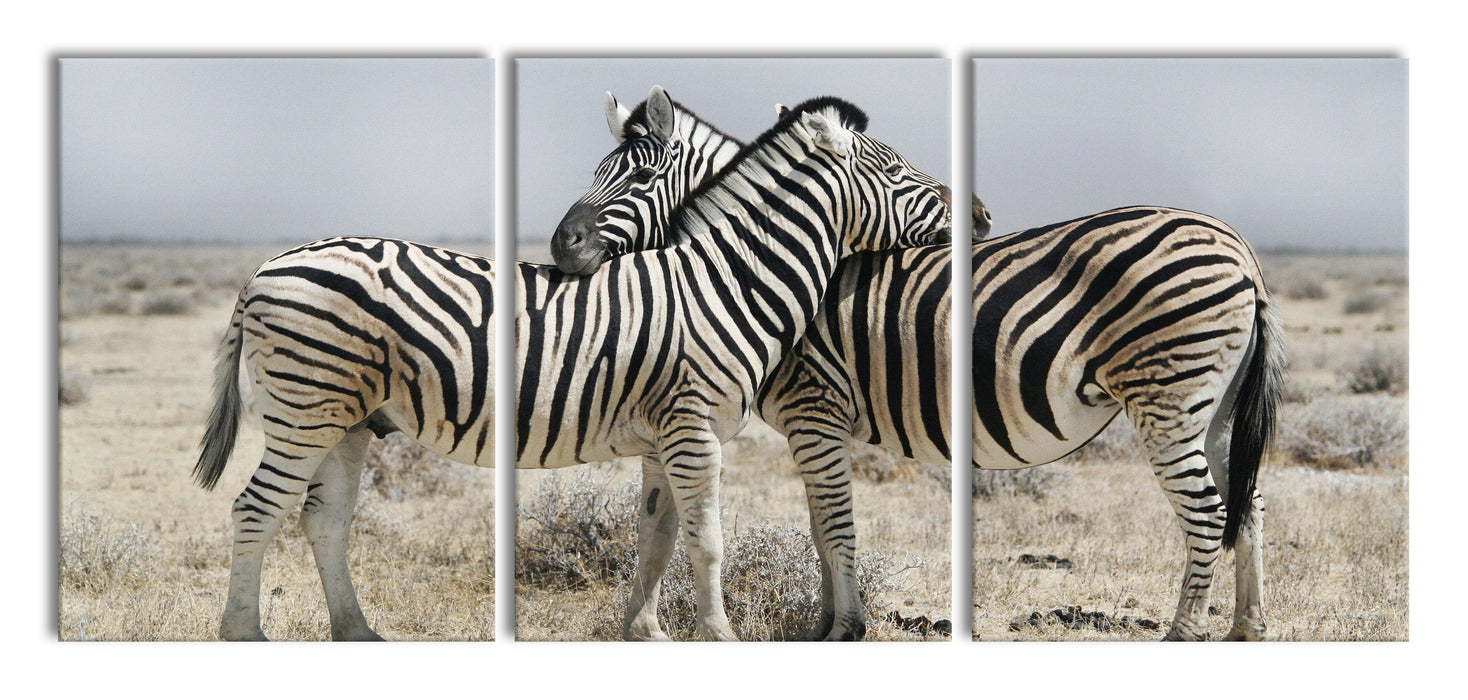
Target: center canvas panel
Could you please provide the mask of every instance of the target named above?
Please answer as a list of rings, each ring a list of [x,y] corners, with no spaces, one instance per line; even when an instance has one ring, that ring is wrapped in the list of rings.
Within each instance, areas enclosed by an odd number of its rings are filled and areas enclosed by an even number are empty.
[[[950,310],[944,301],[951,255],[950,62],[942,59],[520,59],[515,65],[516,362],[516,640],[797,639],[942,640],[951,636],[951,468],[948,371]]]

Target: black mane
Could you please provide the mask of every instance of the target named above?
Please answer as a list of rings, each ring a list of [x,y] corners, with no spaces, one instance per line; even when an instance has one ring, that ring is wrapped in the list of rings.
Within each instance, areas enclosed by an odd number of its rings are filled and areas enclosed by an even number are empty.
[[[786,111],[772,127],[742,147],[729,163],[718,173],[693,189],[670,214],[668,221],[669,242],[683,236],[687,209],[709,190],[720,185],[725,178],[736,172],[745,160],[781,134],[788,132],[801,115],[831,107],[835,110],[846,127],[862,133],[867,126],[867,115],[860,109],[845,100],[830,96],[823,96],[807,100]]]

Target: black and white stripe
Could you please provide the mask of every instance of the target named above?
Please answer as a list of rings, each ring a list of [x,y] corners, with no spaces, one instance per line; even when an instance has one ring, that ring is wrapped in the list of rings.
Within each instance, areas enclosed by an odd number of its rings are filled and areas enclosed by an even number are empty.
[[[1235,232],[1209,217],[1163,208],[1131,208],[973,244],[974,467],[1017,468],[1053,461],[1086,443],[1123,408],[1147,441],[1150,459],[1188,537],[1189,556],[1179,608],[1168,638],[1206,637],[1206,593],[1220,546],[1237,543],[1238,592],[1231,638],[1261,637],[1259,526],[1262,509],[1252,479],[1272,427],[1282,364],[1278,327],[1253,253]],[[823,570],[823,618],[813,637],[859,639],[865,628],[854,572],[855,543],[849,464],[852,439],[882,445],[906,456],[933,462],[949,461],[949,317],[951,313],[950,249],[938,248],[855,255],[844,262],[818,317],[760,391],[760,416],[788,437],[806,483],[812,526]],[[657,571],[640,571],[633,603],[655,604]],[[973,197],[975,237],[988,233],[988,211]],[[641,529],[671,538],[677,529],[645,518]],[[1229,451],[1226,424],[1232,416],[1235,449]],[[1232,484],[1228,510],[1218,494]],[[669,548],[670,544],[652,541],[639,550]]]
[[[546,266],[517,264],[517,467],[556,467],[626,455],[658,454],[663,494],[653,500],[658,510],[676,511],[688,539],[699,598],[696,627],[706,638],[732,638],[720,595],[721,528],[718,517],[720,443],[743,428],[759,385],[812,317],[844,252],[923,244],[947,237],[950,220],[946,188],[864,133],[865,115],[842,101],[824,97],[799,106],[690,197],[674,217],[670,247],[618,258],[588,277],[572,277]],[[401,430],[448,457],[488,467],[492,452],[493,359],[492,294],[494,262],[425,246],[375,239],[332,239],[298,249],[266,263],[242,292],[218,368],[215,406],[195,476],[207,487],[218,481],[238,426],[238,389],[231,379],[242,363],[256,388],[266,427],[266,454],[249,487],[235,501],[236,538],[222,637],[261,638],[258,603],[260,563],[284,511],[307,491],[305,525],[322,572],[335,638],[372,638],[345,570],[346,535],[363,451],[373,431]]]

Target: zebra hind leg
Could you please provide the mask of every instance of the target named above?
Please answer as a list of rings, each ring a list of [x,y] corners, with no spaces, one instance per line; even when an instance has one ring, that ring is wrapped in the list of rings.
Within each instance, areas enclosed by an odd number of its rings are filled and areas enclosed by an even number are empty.
[[[821,563],[822,585],[822,617],[808,638],[813,640],[856,641],[863,638],[866,630],[865,615],[855,568],[856,541],[853,514],[853,493],[851,477],[851,435],[830,435],[830,426],[813,426],[805,422],[790,426],[788,441],[804,482],[810,514],[812,536]]]
[[[1225,518],[1224,503],[1210,471],[1204,448],[1206,419],[1198,420],[1199,416],[1179,410],[1163,412],[1170,415],[1163,428],[1155,413],[1143,410],[1141,424],[1137,426],[1143,437],[1153,471],[1176,514],[1185,537],[1187,550],[1180,598],[1172,626],[1164,639],[1175,641],[1194,641],[1208,639],[1207,599],[1217,561],[1222,552],[1222,534]]]
[[[340,641],[383,641],[381,637],[372,630],[361,608],[350,575],[347,559],[349,536],[367,450],[373,434],[367,430],[361,429],[349,433],[325,458],[308,487],[302,509],[301,524],[312,547],[330,614],[332,639]]]
[[[306,446],[267,434],[265,455],[251,480],[234,502],[231,510],[234,526],[230,579],[220,629],[220,638],[232,641],[267,641],[262,629],[259,600],[262,567],[265,550],[281,526],[281,516],[297,503],[327,453],[340,439],[341,431],[336,431],[322,446]]]
[[[657,611],[661,580],[671,558],[678,533],[678,520],[670,486],[662,464],[654,455],[642,457],[642,498],[640,502],[637,550],[637,570],[623,624],[623,638],[628,641],[666,641],[670,638],[662,629],[658,620]]]

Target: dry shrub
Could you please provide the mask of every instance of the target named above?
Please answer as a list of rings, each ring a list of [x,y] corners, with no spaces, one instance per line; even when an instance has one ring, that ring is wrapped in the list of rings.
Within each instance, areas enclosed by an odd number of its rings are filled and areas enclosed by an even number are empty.
[[[458,463],[431,452],[402,433],[393,433],[380,440],[374,440],[368,451],[364,481],[386,500],[400,502],[410,497],[438,495],[456,497],[463,494],[471,481],[475,467]]]
[[[145,277],[138,275],[133,275],[121,283],[122,288],[129,291],[142,291],[148,287],[148,283]]]
[[[153,294],[144,299],[139,312],[144,315],[184,315],[194,312],[194,303],[190,294],[170,291]]]
[[[123,315],[131,313],[133,304],[129,295],[122,293],[113,293],[102,297],[97,303],[96,308],[96,312],[106,315]]]
[[[1293,300],[1319,300],[1326,299],[1329,295],[1323,283],[1318,277],[1310,276],[1291,280],[1284,285],[1283,293],[1286,298]]]
[[[1008,470],[974,469],[972,475],[971,498],[982,500],[991,500],[997,497],[1007,497],[1022,496],[1041,501],[1047,494],[1048,489],[1063,473],[1042,466],[1024,469]]]
[[[853,443],[851,451],[851,470],[853,478],[876,483],[884,483],[902,480],[911,481],[920,480],[927,472],[927,468],[921,463],[901,456],[889,450],[864,443]]]
[[[635,577],[637,521],[642,491],[635,480],[614,485],[611,468],[580,467],[567,474],[546,474],[529,497],[522,499],[517,511],[524,521],[516,535],[516,580],[521,584],[554,590],[578,590],[600,585],[618,588],[617,612],[596,620],[595,638],[620,639],[620,610],[624,610]],[[745,639],[787,639],[801,637],[817,622],[820,610],[820,572],[810,535],[801,528],[773,525],[759,518],[750,523],[730,518],[724,512],[725,545],[722,575],[725,608],[736,634]],[[675,638],[691,638],[696,599],[691,566],[680,538],[662,583],[659,614],[666,631]],[[857,575],[872,620],[883,616],[875,603],[881,593],[902,592],[907,572],[927,564],[911,557],[900,562],[880,552],[864,550],[857,554]]]
[[[529,521],[516,532],[516,580],[533,585],[561,590],[579,589],[594,581],[605,581],[615,578],[629,579],[635,563],[636,549],[636,513],[639,506],[640,488],[636,482],[627,482],[615,487],[610,485],[612,474],[609,468],[578,467],[567,474],[560,472],[549,474],[539,481],[534,493],[517,505],[518,516]]]
[[[736,524],[726,536],[722,576],[725,608],[735,633],[742,639],[790,640],[803,638],[820,618],[820,570],[812,540],[805,530],[787,525],[776,525],[757,519],[744,527]],[[882,619],[886,613],[877,602],[887,593],[909,593],[904,587],[907,572],[926,566],[924,561],[911,557],[898,559],[874,550],[859,550],[856,558],[857,577],[868,621]],[[675,638],[692,638],[696,597],[691,566],[680,542],[663,582],[658,614],[668,634]],[[625,603],[627,594],[618,598]]]
[[[97,594],[119,587],[138,587],[153,578],[160,547],[155,539],[131,523],[118,523],[95,515],[63,516],[60,535],[60,583],[66,588]]]
[[[63,370],[58,376],[59,392],[59,401],[61,406],[77,405],[87,400],[90,393],[90,379],[85,375]]]
[[[1070,455],[1070,459],[1089,463],[1139,461],[1143,459],[1143,449],[1140,437],[1124,412],[1119,414],[1094,437]]]
[[[1408,386],[1408,361],[1404,349],[1379,346],[1360,353],[1349,365],[1339,371],[1339,376],[1349,391],[1358,394],[1380,393],[1384,392],[1396,395],[1405,392]]]
[[[1390,301],[1388,296],[1379,292],[1367,290],[1354,293],[1346,299],[1343,309],[1345,314],[1357,314],[1374,313],[1384,310]]]
[[[1391,468],[1405,464],[1408,444],[1408,424],[1403,401],[1380,396],[1361,396],[1357,397],[1332,397],[1314,401],[1303,407],[1292,407],[1284,413],[1275,447],[1303,465],[1324,469]]]

